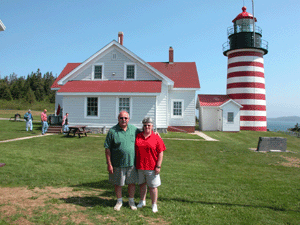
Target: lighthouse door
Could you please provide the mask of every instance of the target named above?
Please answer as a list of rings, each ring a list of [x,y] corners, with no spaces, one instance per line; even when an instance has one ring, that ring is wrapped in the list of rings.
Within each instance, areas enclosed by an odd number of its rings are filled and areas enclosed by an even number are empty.
[[[222,109],[218,109],[218,114],[217,112],[218,116],[218,122],[217,127],[218,125],[218,131],[222,131],[222,124],[223,120],[222,122],[222,116],[223,110]]]

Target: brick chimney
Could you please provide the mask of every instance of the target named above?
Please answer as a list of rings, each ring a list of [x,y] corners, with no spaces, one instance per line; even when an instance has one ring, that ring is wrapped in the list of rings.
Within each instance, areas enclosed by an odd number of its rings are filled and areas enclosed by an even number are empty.
[[[173,63],[174,61],[174,52],[172,47],[170,47],[169,50],[169,63]]]
[[[123,44],[123,39],[124,35],[123,32],[119,31],[121,32],[118,32],[118,41],[122,46]]]

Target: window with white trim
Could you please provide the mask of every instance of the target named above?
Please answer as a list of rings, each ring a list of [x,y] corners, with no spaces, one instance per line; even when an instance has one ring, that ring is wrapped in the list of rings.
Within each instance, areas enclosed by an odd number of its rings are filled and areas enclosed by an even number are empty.
[[[172,117],[183,117],[183,104],[184,104],[183,100],[172,100]]]
[[[87,112],[86,110],[87,114],[87,117],[93,117],[98,116],[98,109],[99,111],[98,106],[99,108],[98,102],[98,98],[96,97],[87,97]]]
[[[94,65],[93,70],[93,79],[102,79],[103,75],[103,71],[104,65],[102,64],[100,65],[99,63],[98,65]]]
[[[232,112],[228,112],[227,117],[227,122],[234,122],[234,113]]]
[[[119,113],[122,111],[127,111],[130,115],[130,98],[119,98]]]
[[[126,75],[126,79],[135,79],[136,68],[135,64],[126,64],[126,69],[125,73]]]

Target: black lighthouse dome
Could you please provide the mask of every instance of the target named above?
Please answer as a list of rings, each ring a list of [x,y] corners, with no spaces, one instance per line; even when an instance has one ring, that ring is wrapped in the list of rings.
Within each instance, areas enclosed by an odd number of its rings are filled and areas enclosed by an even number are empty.
[[[233,21],[233,25],[227,29],[228,41],[223,44],[223,53],[226,57],[228,51],[237,49],[252,48],[259,49],[263,50],[264,54],[268,54],[268,42],[262,39],[262,29],[255,25],[254,21],[257,22],[257,18],[253,18],[252,14],[247,12],[245,5],[242,9],[243,12],[239,14]],[[255,28],[255,34],[253,33]]]

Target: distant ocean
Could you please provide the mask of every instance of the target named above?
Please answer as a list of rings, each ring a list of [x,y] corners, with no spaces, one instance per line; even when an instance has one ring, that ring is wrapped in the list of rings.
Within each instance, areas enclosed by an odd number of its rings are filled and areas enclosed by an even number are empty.
[[[293,122],[289,121],[267,121],[267,129],[269,129],[271,131],[287,131],[287,129],[292,128],[294,128],[297,123],[297,122],[291,121]],[[300,126],[300,122],[298,122],[299,126]]]

